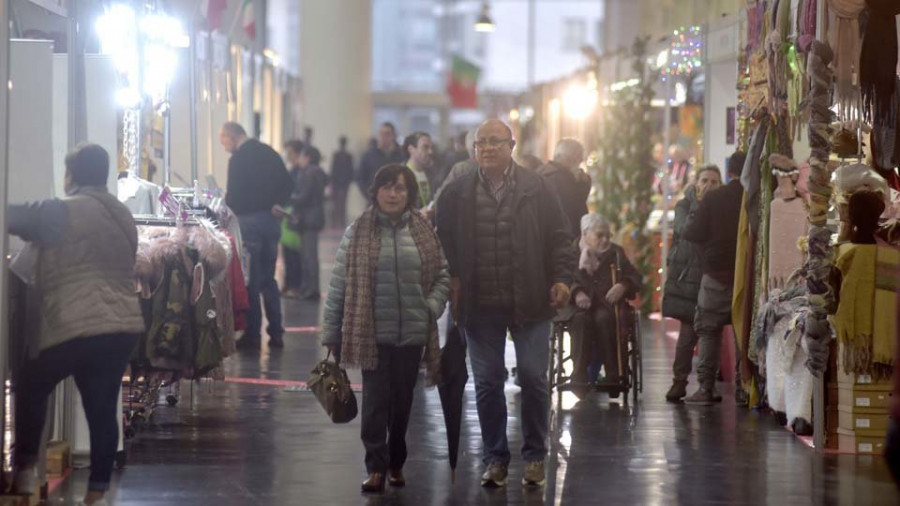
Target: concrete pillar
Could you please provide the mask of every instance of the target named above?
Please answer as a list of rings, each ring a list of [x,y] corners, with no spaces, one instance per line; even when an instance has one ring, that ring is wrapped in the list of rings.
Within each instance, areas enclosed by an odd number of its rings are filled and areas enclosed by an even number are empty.
[[[327,159],[336,148],[339,136],[347,135],[352,152],[361,153],[372,134],[371,53],[371,0],[300,0],[300,75],[302,84],[303,116],[300,122],[314,129],[314,142]],[[329,159],[324,162],[327,171]]]

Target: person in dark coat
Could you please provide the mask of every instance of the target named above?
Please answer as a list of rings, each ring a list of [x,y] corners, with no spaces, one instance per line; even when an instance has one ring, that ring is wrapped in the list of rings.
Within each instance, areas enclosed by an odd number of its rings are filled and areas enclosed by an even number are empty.
[[[584,146],[575,139],[566,138],[559,141],[556,146],[553,160],[538,169],[538,173],[545,178],[556,193],[564,209],[572,229],[573,237],[577,237],[581,234],[580,223],[582,216],[588,213],[587,200],[591,190],[591,177],[579,167],[584,160]]]
[[[282,295],[289,298],[295,298],[300,296],[300,288],[302,284],[302,258],[300,250],[282,245],[282,255],[284,267],[284,282],[282,288]],[[302,141],[294,139],[289,141],[285,145],[285,152],[289,168],[289,173],[293,181],[293,193],[297,192],[301,170],[300,165],[300,156],[305,146]],[[297,221],[294,213],[284,218],[292,229],[297,229]]]
[[[507,436],[507,403],[504,391],[506,332],[511,332],[517,355],[517,376],[522,387],[522,428],[524,443],[521,454],[526,464],[522,483],[528,486],[544,485],[549,423],[550,395],[548,380],[549,350],[548,342],[552,320],[557,310],[568,304],[575,261],[571,232],[561,206],[546,181],[534,172],[513,162],[512,153],[515,143],[510,128],[499,120],[488,120],[477,129],[475,143],[478,168],[450,183],[442,193],[436,208],[437,230],[448,260],[451,276],[451,313],[465,333],[474,374],[478,411],[483,444],[483,459],[486,469],[481,482],[484,487],[502,487],[507,483],[510,454]]]
[[[740,179],[746,155],[739,151],[731,156],[728,163],[728,174],[731,178],[730,183],[706,194],[696,212],[692,214],[684,235],[686,239],[703,245],[702,275],[694,324],[698,342],[699,361],[697,373],[700,387],[695,393],[685,398],[684,403],[700,405],[711,405],[721,401],[721,396],[716,392],[715,384],[720,361],[723,328],[731,323],[731,315],[736,258],[737,238],[744,190],[741,184]],[[742,390],[738,381],[738,390]]]
[[[376,173],[383,166],[394,163],[405,163],[406,156],[396,140],[397,135],[394,125],[388,121],[380,126],[377,139],[376,146],[370,148],[363,156],[357,177],[357,182],[363,194],[369,196],[368,191],[372,184]]]
[[[282,206],[288,204],[293,186],[293,182],[280,155],[269,146],[248,137],[243,127],[236,123],[230,122],[224,124],[219,134],[221,146],[232,155],[228,164],[228,177],[225,201],[238,218],[244,245],[250,252],[250,279],[247,287],[250,301],[245,334],[238,343],[239,349],[260,350],[262,315],[261,295],[265,303],[266,318],[269,322],[267,332],[270,337],[270,346],[282,347],[284,330],[282,323],[281,298],[275,275],[281,231]]]
[[[617,354],[616,305],[625,300],[634,299],[642,285],[642,276],[632,265],[621,247],[611,242],[611,229],[609,223],[597,213],[589,213],[580,219],[581,239],[579,243],[581,254],[572,290],[577,311],[572,320],[573,356],[573,381],[582,384],[597,382],[601,364],[605,372],[603,383],[618,384],[621,373]]]
[[[353,155],[347,151],[347,136],[341,136],[339,140],[339,149],[333,153],[331,164],[331,188],[333,201],[332,226],[337,227],[342,229],[346,227],[346,212],[348,191],[354,176],[354,164]]]
[[[296,226],[300,234],[301,248],[302,282],[299,295],[306,300],[319,300],[321,296],[319,278],[318,235],[325,225],[324,193],[327,182],[327,176],[320,166],[322,156],[317,148],[306,145],[299,157],[299,171],[295,190],[291,199]]]
[[[689,216],[696,212],[704,196],[722,185],[720,169],[713,165],[701,167],[697,172],[695,184],[688,187],[683,198],[675,206],[672,247],[667,258],[668,271],[664,291],[662,309],[663,316],[676,319],[681,322],[673,368],[673,384],[665,398],[671,402],[677,402],[687,395],[686,390],[688,379],[692,369],[693,354],[698,340],[693,326],[702,275],[702,271],[700,263],[703,250],[701,246],[685,239],[684,233],[689,223]]]

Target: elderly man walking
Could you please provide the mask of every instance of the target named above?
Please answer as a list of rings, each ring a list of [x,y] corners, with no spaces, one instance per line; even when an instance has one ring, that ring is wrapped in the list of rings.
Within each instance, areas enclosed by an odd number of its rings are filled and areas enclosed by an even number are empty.
[[[554,190],[559,198],[568,219],[574,237],[579,237],[581,233],[581,218],[588,213],[587,200],[590,193],[592,184],[590,176],[579,167],[585,159],[585,151],[583,145],[575,139],[567,138],[559,141],[555,147],[553,160],[538,169],[538,173],[543,176]]]
[[[475,140],[477,169],[448,184],[437,205],[437,229],[448,260],[451,276],[451,309],[455,319],[465,332],[475,379],[477,406],[484,447],[483,460],[487,468],[482,477],[482,486],[499,487],[506,485],[510,458],[507,435],[507,400],[504,392],[506,335],[512,332],[522,401],[521,423],[524,440],[522,455],[526,465],[522,483],[527,486],[541,486],[545,481],[544,461],[548,453],[549,391],[547,372],[549,361],[549,337],[554,310],[568,303],[576,258],[569,224],[556,196],[539,175],[514,163],[511,155],[515,145],[510,128],[499,120],[488,120],[477,129]]]

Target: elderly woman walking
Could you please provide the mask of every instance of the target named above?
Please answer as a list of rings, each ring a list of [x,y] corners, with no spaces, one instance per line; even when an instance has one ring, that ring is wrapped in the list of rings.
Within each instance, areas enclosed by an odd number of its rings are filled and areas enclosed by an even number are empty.
[[[436,322],[443,310],[449,291],[449,275],[446,261],[433,228],[426,218],[414,209],[418,199],[418,187],[414,173],[404,165],[390,164],[379,169],[369,192],[375,204],[349,227],[339,247],[326,300],[323,324],[323,344],[335,353],[344,366],[362,369],[363,388],[361,437],[366,451],[365,462],[369,477],[362,485],[362,492],[382,492],[386,483],[399,488],[405,485],[402,469],[407,456],[405,438],[420,364],[424,355],[428,371],[428,384],[433,385],[438,380],[439,348]]]

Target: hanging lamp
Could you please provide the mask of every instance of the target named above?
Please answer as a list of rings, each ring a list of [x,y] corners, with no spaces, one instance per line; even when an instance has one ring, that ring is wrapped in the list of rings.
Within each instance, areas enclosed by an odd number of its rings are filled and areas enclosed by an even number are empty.
[[[493,32],[495,28],[494,23],[490,15],[490,7],[487,0],[485,0],[482,4],[481,12],[474,26],[474,27],[477,32],[488,33]]]

